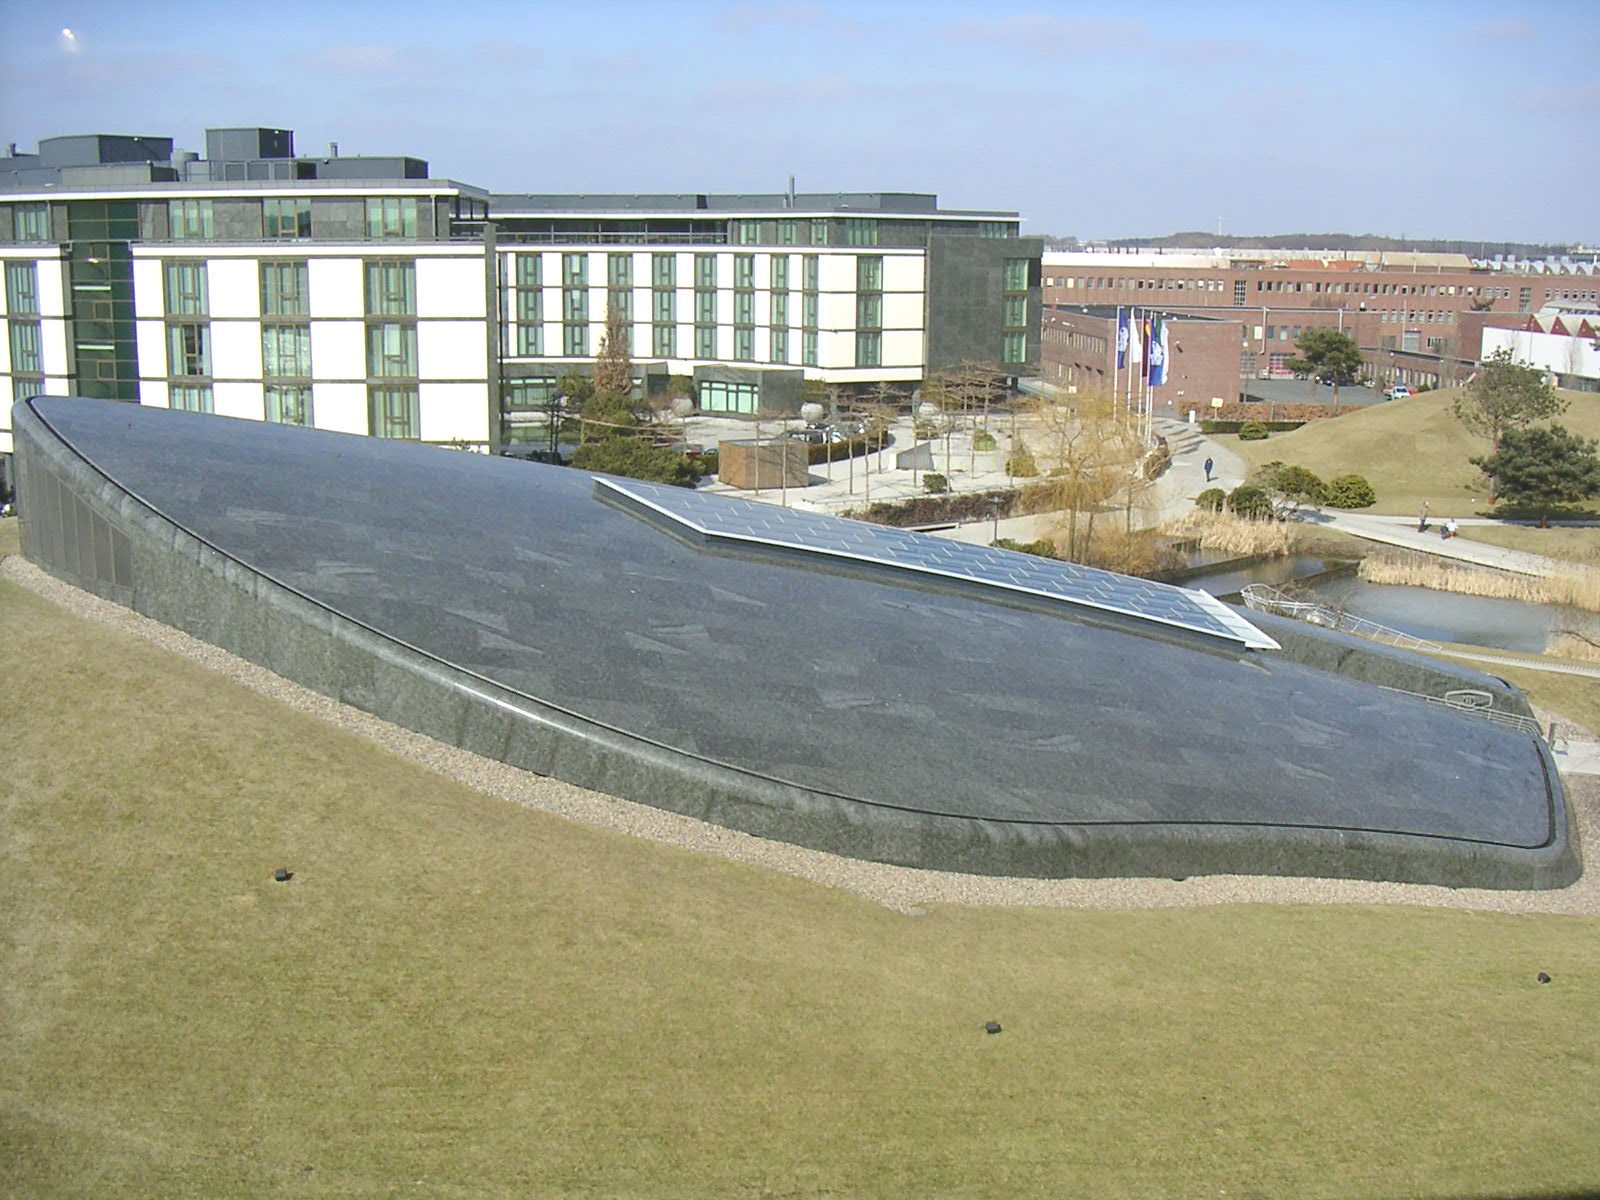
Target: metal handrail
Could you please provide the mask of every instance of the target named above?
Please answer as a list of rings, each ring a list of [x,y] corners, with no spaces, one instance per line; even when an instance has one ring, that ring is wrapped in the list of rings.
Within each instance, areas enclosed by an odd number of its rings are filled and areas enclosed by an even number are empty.
[[[1443,653],[1443,644],[1408,634],[1318,603],[1295,600],[1267,584],[1253,583],[1240,590],[1248,609],[1300,620],[1322,627],[1355,634],[1403,648]],[[1379,684],[1386,690],[1445,707],[1456,713],[1478,717],[1541,738],[1545,732],[1534,718],[1493,708],[1495,694],[1481,689],[1467,688],[1454,689],[1439,697]]]
[[[1240,593],[1248,609],[1300,620],[1322,627],[1355,634],[1402,648],[1431,652],[1443,652],[1444,648],[1441,643],[1415,636],[1319,603],[1295,600],[1284,593],[1265,584],[1255,583],[1244,586]]]

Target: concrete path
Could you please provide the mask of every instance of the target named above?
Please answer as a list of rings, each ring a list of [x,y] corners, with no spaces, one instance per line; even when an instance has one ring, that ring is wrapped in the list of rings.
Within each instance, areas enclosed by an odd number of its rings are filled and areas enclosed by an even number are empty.
[[[1553,558],[1458,537],[1445,539],[1440,536],[1438,523],[1430,522],[1427,532],[1419,532],[1416,518],[1331,511],[1302,510],[1298,517],[1302,522],[1318,525],[1389,545],[1525,575],[1547,576],[1570,565]]]
[[[1600,775],[1600,742],[1558,739],[1556,745],[1552,747],[1552,754],[1561,775],[1579,774]]]

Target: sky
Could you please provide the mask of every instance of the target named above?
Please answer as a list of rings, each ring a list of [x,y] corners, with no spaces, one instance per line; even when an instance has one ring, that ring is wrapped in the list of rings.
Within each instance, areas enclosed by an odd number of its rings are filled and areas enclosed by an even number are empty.
[[[165,135],[199,151],[208,125],[293,128],[300,153],[408,154],[429,160],[432,173],[502,192],[747,192],[836,190],[937,192],[944,207],[1019,211],[1027,232],[1102,238],[1221,228],[1229,233],[1343,232],[1501,241],[1600,242],[1600,0],[1397,0],[1335,4],[1206,2],[1064,3],[952,0],[517,3],[415,4],[406,0],[260,3],[0,0],[0,140],[30,151],[40,137],[89,132]]]

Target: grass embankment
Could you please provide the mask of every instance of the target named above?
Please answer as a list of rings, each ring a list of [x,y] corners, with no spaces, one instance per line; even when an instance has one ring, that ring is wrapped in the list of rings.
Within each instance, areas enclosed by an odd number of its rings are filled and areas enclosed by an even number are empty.
[[[1600,527],[1576,528],[1553,527],[1548,529],[1518,525],[1464,525],[1459,527],[1459,536],[1465,539],[1538,554],[1600,568]]]
[[[918,920],[799,880],[571,824],[481,796],[193,665],[0,584],[0,725],[6,740],[0,910],[6,914],[0,1089],[0,1193],[29,1197],[938,1195],[954,1197],[1232,1195],[1403,1197],[1578,1192],[1600,1178],[1592,1099],[1600,1092],[1600,1026],[1592,1018],[1600,921],[1398,909],[1248,907],[1126,913],[938,908]]]
[[[1232,434],[1218,439],[1239,453],[1253,468],[1274,460],[1308,468],[1325,480],[1348,472],[1365,476],[1375,489],[1377,502],[1368,512],[1416,516],[1425,500],[1435,518],[1484,514],[1491,511],[1479,471],[1467,460],[1490,452],[1488,440],[1470,434],[1450,411],[1461,389],[1444,389],[1371,406],[1335,419],[1311,422],[1297,430],[1272,435],[1264,441],[1241,442]],[[1570,407],[1556,420],[1586,437],[1600,437],[1600,397],[1590,393],[1562,392]]]
[[[1496,649],[1447,644],[1442,656],[1503,678],[1521,688],[1536,707],[1556,714],[1596,734],[1600,734],[1600,679],[1540,670],[1540,664],[1565,661],[1587,666],[1574,657],[1563,658],[1556,655],[1534,656]],[[1470,655],[1487,652],[1498,659],[1513,658],[1526,661],[1527,667],[1507,665],[1500,661],[1490,664],[1474,660]],[[1592,870],[1594,848],[1585,846],[1586,863]]]

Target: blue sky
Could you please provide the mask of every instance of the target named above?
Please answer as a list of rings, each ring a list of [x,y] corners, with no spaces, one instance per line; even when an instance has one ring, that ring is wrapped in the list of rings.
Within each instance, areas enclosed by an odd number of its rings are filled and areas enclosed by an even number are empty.
[[[30,149],[38,137],[71,132],[165,133],[198,150],[207,124],[293,127],[302,152],[408,153],[429,159],[433,172],[501,191],[777,191],[793,173],[801,189],[936,191],[946,206],[1021,210],[1028,230],[1105,237],[1224,227],[1229,232],[1343,231],[1482,239],[1600,242],[1600,2],[1431,2],[1106,4],[779,0],[769,3],[479,3],[451,5],[283,0],[263,4],[0,0],[0,139]]]

